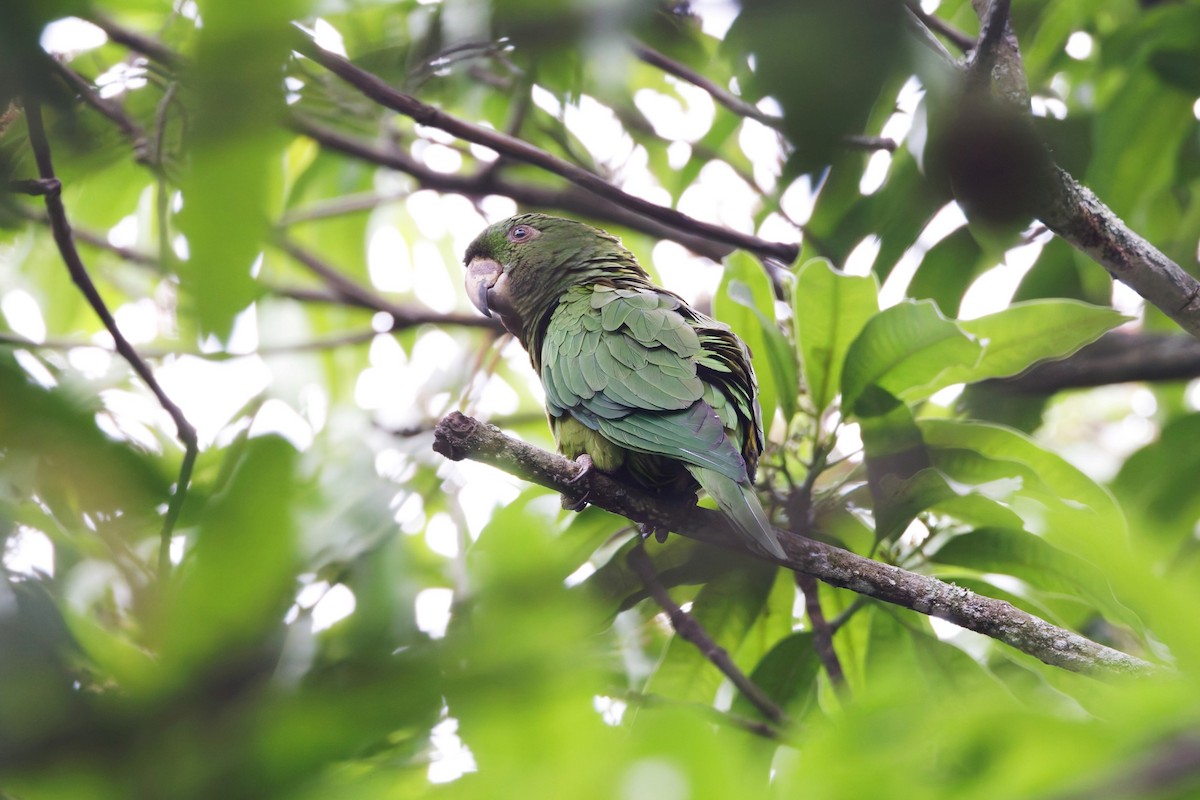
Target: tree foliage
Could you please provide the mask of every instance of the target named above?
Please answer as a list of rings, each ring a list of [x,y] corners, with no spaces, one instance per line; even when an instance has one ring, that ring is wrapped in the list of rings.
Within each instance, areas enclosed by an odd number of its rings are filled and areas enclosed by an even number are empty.
[[[292,0],[260,3],[46,0],[0,3],[0,427],[0,796],[16,798],[223,797],[1188,797],[1197,790],[1200,646],[1198,391],[1200,298],[1193,276],[1200,231],[1200,3],[749,0],[743,4]],[[690,535],[642,542],[628,518],[596,507],[569,514],[549,489],[566,479],[514,446],[488,466],[433,451],[438,420],[462,409],[541,449],[553,449],[527,357],[463,296],[460,256],[477,230],[521,207],[579,217],[615,232],[664,284],[705,304],[751,345],[769,435],[758,485],[802,573],[722,546],[670,498],[638,508]],[[801,535],[839,549],[799,562]]]

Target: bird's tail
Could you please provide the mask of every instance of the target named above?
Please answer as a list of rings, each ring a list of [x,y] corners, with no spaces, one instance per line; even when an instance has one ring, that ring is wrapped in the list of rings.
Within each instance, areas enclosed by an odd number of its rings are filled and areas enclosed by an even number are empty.
[[[740,483],[714,470],[688,464],[687,468],[706,492],[714,499],[718,506],[732,522],[735,529],[751,542],[753,548],[780,559],[787,558],[750,483]]]

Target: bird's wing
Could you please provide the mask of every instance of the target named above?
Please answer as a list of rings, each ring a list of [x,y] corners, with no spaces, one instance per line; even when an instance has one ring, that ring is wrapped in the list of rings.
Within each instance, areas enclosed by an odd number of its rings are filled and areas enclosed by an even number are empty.
[[[711,357],[694,327],[681,311],[682,300],[659,290],[591,285],[571,288],[549,320],[542,351],[541,375],[551,416],[568,414],[614,443],[636,451],[658,454],[720,473],[737,482],[747,481],[747,466],[737,445],[725,434],[726,422],[717,411],[726,405],[725,397],[697,375],[697,366]]]

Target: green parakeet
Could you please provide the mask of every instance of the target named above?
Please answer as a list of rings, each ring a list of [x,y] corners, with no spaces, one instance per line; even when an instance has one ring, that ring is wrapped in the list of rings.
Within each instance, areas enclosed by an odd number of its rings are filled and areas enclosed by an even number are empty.
[[[785,556],[752,486],[763,438],[756,384],[746,346],[727,326],[694,310],[681,297],[654,285],[632,254],[613,235],[579,222],[540,214],[522,214],[489,226],[470,244],[465,256],[467,292],[483,314],[495,314],[527,350],[545,389],[547,411],[560,454],[653,491],[687,491],[703,487],[754,549],[781,559]]]

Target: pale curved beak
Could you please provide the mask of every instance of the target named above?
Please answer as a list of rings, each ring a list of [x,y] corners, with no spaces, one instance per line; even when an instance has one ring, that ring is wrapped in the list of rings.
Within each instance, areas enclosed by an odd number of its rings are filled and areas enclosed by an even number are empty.
[[[468,295],[474,305],[486,316],[491,317],[492,313],[488,296],[489,292],[503,273],[503,267],[493,259],[481,257],[475,257],[468,263],[465,283]]]

